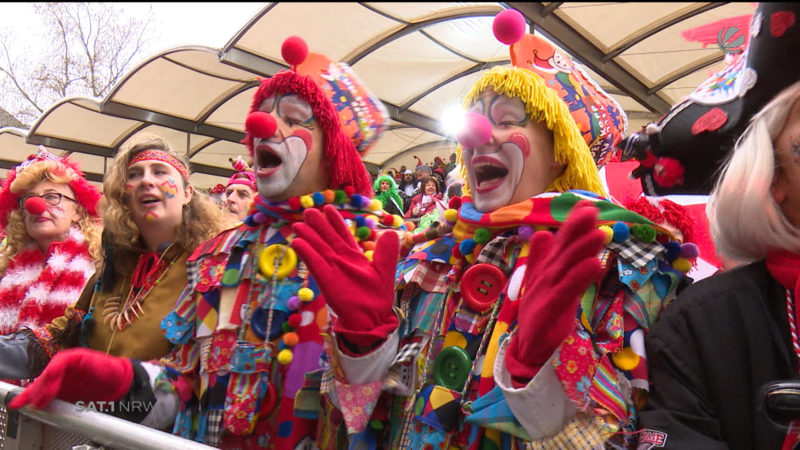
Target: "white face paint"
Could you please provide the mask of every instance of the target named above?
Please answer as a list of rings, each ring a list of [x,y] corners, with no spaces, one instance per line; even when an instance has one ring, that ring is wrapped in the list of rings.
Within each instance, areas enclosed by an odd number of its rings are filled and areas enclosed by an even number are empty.
[[[258,191],[264,197],[272,199],[287,190],[297,175],[307,156],[308,150],[302,138],[298,136],[290,136],[280,142],[267,141],[259,138],[254,140],[256,152],[259,156],[258,160],[267,161],[266,155],[268,154],[271,162],[275,157],[280,163],[265,162],[263,168],[257,161],[255,165]]]
[[[327,186],[327,181],[322,172],[321,164],[323,137],[321,127],[318,125],[310,105],[295,95],[281,95],[265,99],[259,110],[269,113],[276,119],[277,127],[275,135],[266,139],[258,138],[254,139],[254,158],[257,187],[260,195],[270,200],[279,201],[295,195],[300,195],[323,189]]]
[[[487,117],[492,125],[491,139],[486,143],[473,149],[463,148],[463,154],[469,185],[472,192],[475,208],[481,212],[489,212],[508,205],[518,203],[531,196],[542,193],[564,168],[554,162],[552,134],[544,125],[531,120],[527,115],[523,102],[519,99],[497,94],[489,89],[477,99],[471,110]]]

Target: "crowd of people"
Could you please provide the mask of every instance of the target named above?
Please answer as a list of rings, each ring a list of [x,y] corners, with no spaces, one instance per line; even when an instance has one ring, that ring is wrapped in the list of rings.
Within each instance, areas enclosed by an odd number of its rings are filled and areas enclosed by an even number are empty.
[[[191,165],[158,135],[137,135],[118,150],[99,193],[73,163],[42,150],[10,171],[0,190],[0,221],[5,237],[0,247],[0,378],[26,385],[10,399],[9,408],[46,408],[54,398],[72,402],[145,402],[149,409],[111,408],[117,416],[212,446],[229,449],[270,448],[796,448],[800,423],[763,393],[777,381],[800,378],[797,303],[800,287],[800,72],[771,80],[770,60],[788,61],[800,44],[800,24],[776,18],[800,12],[796,4],[758,4],[749,51],[736,60],[728,78],[750,73],[727,103],[683,103],[645,130],[625,136],[625,116],[617,104],[566,55],[558,53],[559,78],[526,55],[553,52],[551,43],[519,26],[520,13],[506,9],[495,18],[495,36],[510,48],[511,65],[483,71],[462,100],[466,125],[450,158],[370,176],[361,160],[386,128],[390,116],[350,66],[311,52],[299,37],[287,38],[280,51],[289,68],[259,83],[244,123],[251,168],[242,157],[231,161],[235,174],[207,194],[191,184]],[[608,198],[598,171],[611,152],[640,161],[641,183],[678,193],[695,193],[712,185],[708,213],[717,248],[738,265],[696,282],[687,276],[697,255],[692,226],[676,204],[663,196],[621,206]],[[731,110],[728,125],[707,131],[714,139],[691,141],[694,125],[710,109]],[[726,156],[719,176],[691,145],[715,145],[706,157]]]

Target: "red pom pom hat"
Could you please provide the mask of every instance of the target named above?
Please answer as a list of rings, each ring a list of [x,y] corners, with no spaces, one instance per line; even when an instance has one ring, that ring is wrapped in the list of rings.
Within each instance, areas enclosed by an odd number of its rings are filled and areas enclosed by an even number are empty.
[[[92,217],[98,217],[97,206],[101,193],[97,188],[90,184],[76,163],[66,158],[57,157],[49,152],[41,145],[36,154],[29,155],[27,159],[10,171],[0,187],[0,227],[6,228],[10,212],[19,207],[19,201],[23,188],[18,183],[14,183],[20,173],[40,165],[47,165],[49,171],[56,173],[65,172],[70,175],[71,180],[68,184],[73,191],[78,204],[85,208]]]
[[[282,55],[293,67],[289,70],[282,71],[268,79],[264,79],[254,96],[249,114],[257,114],[263,100],[280,93],[294,93],[309,104],[322,129],[325,140],[323,169],[329,177],[329,188],[337,189],[352,185],[359,194],[372,197],[373,193],[369,175],[360,159],[365,155],[388,125],[389,114],[379,99],[371,93],[356,74],[347,64],[333,61],[321,54],[308,53],[303,40],[293,35],[282,46]],[[251,127],[252,122],[248,118],[244,142],[253,156],[253,140],[265,127]]]

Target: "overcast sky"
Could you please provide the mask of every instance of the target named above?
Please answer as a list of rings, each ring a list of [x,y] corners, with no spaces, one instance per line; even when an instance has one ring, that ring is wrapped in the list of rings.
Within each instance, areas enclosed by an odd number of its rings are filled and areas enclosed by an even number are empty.
[[[153,9],[155,21],[154,25],[155,35],[148,49],[142,53],[142,60],[162,50],[180,45],[204,45],[216,48],[220,48],[256,14],[268,4],[259,2],[249,3],[207,3],[201,2],[179,3],[114,3],[123,8],[131,15],[146,16],[149,6]],[[34,49],[47,43],[43,41],[44,34],[38,18],[33,9],[32,3],[4,3],[0,4],[0,30],[6,29],[10,31],[15,42],[24,42]]]

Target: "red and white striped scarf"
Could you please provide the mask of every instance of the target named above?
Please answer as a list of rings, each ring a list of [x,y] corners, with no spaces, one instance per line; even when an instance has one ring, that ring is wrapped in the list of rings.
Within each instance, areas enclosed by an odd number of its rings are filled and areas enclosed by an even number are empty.
[[[83,234],[76,228],[72,228],[63,241],[50,244],[46,255],[33,242],[12,258],[0,282],[0,334],[7,334],[21,327],[27,327],[34,330],[42,327],[54,319],[63,315],[65,309],[76,302],[89,278],[94,274],[95,268],[88,251],[88,245]]]

